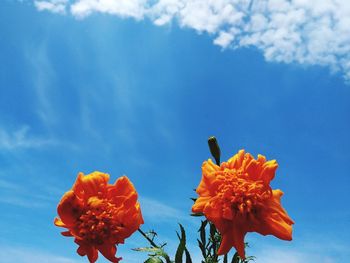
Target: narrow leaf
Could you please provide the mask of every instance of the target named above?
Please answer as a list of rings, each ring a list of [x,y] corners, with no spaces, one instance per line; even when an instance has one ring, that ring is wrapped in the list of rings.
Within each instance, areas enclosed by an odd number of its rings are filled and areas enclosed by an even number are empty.
[[[181,238],[180,236],[177,232],[177,236],[178,236],[180,242],[179,243],[175,256],[175,263],[182,263],[182,257],[185,250],[186,242],[186,238],[185,231],[182,225],[180,224],[179,223],[181,234]]]
[[[239,263],[240,259],[238,253],[236,252],[233,257],[231,263]]]
[[[189,252],[185,246],[186,263],[192,263],[192,260]]]

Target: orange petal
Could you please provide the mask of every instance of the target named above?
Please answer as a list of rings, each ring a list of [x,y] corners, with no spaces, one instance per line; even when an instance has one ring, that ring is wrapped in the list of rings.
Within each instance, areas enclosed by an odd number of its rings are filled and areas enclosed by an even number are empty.
[[[60,233],[64,236],[68,236],[67,237],[73,236],[71,232],[69,231],[65,231]]]
[[[210,199],[210,200],[205,206],[203,212],[207,218],[211,221],[215,220],[215,219],[223,217],[222,216],[222,212],[223,208],[220,202],[219,201],[219,197],[214,197]]]
[[[272,160],[267,162],[263,165],[263,169],[260,176],[261,180],[263,180],[266,185],[269,185],[271,180],[273,180],[273,179],[275,175],[276,169],[278,168],[278,164],[277,164],[276,160]]]
[[[232,170],[232,168],[236,168],[236,169],[241,167],[244,157],[245,153],[245,151],[243,149],[241,150],[235,155],[228,160],[229,166]]]
[[[98,249],[105,258],[114,263],[118,263],[122,258],[116,258],[115,256],[117,249],[115,245],[109,244],[106,244],[99,246]]]
[[[279,190],[273,190],[273,195],[270,201],[266,205],[262,213],[261,218],[261,222],[260,226],[256,226],[256,230],[255,231],[261,234],[266,235],[270,234],[284,240],[292,240],[292,224],[294,224],[293,220],[289,217],[287,213],[283,208],[280,203],[280,199],[283,194],[283,192]]]
[[[249,165],[252,160],[254,160],[255,161],[253,157],[250,153],[246,153],[244,156],[242,163],[242,165],[241,165],[243,170],[246,170],[247,166]]]
[[[199,197],[196,201],[192,207],[192,212],[197,213],[203,212],[205,205],[207,204],[211,197]]]
[[[205,161],[202,165],[202,170],[203,174],[210,174],[216,171],[219,171],[220,169],[220,167],[214,163],[213,162],[211,159],[208,159],[208,161]]]
[[[278,238],[285,240],[292,240],[292,226],[282,219],[280,215],[276,214],[272,214],[272,215],[265,217],[264,224],[265,222],[266,226],[264,230],[259,232],[265,232],[264,235],[269,234],[276,236]]]
[[[108,190],[108,194],[110,197],[119,196],[128,196],[131,194],[137,194],[135,189],[133,185],[127,176],[123,176],[119,178],[118,178],[114,184]]]
[[[98,253],[97,249],[96,249],[93,247],[88,247],[87,254],[88,260],[89,258],[90,263],[95,263],[97,261],[98,257]]]
[[[201,181],[196,190],[197,193],[201,196],[210,196],[215,195],[218,186],[217,183],[216,173],[221,169],[220,167],[213,163],[211,159],[210,159],[202,164],[202,177]]]
[[[98,252],[96,248],[86,243],[76,239],[73,241],[79,245],[77,252],[80,256],[84,256],[87,255],[90,263],[94,263],[98,258]]]
[[[126,200],[125,200],[124,204],[125,208],[132,207],[134,207],[137,202],[138,195],[137,194],[135,190],[133,193],[132,191]]]
[[[58,215],[59,215],[63,223],[67,225],[71,225],[74,224],[81,214],[82,208],[83,207],[82,203],[73,191],[69,191],[64,194],[57,208]],[[56,221],[55,222],[55,223],[60,224],[60,222]]]
[[[244,237],[246,233],[242,230],[242,226],[238,226],[233,224],[230,229],[226,232],[222,233],[222,241],[218,251],[218,255],[222,255],[228,253],[231,248],[234,247],[237,251],[239,255],[242,259],[245,259],[244,242]]]
[[[92,173],[84,176],[84,174],[83,173],[79,173],[75,183],[73,186],[73,190],[76,194],[78,197],[82,198],[87,199],[92,196],[97,196],[99,192],[103,192],[106,188],[109,179],[109,175],[101,172],[96,171]]]
[[[255,159],[251,159],[249,163],[248,163],[246,167],[246,171],[248,174],[251,180],[255,180],[260,179],[258,178],[259,174],[257,171],[258,171],[259,164]]]
[[[281,202],[281,198],[283,194],[284,193],[280,190],[279,189],[275,190],[272,190],[272,197],[269,201],[266,206],[268,206],[271,211],[271,213],[278,213],[283,219],[285,221],[289,224],[294,224],[294,222],[288,215],[285,209],[282,207]]]
[[[67,225],[62,222],[59,218],[55,218],[54,220],[54,224],[59,227],[67,227]]]
[[[218,250],[218,255],[220,255],[227,254],[233,246],[233,236],[229,233],[222,233],[222,240],[220,246]]]

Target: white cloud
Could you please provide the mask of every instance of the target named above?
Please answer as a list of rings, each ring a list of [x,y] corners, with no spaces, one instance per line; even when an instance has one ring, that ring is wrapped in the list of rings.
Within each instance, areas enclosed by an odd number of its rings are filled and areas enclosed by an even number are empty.
[[[41,1],[37,1],[35,0],[34,3],[36,7],[39,11],[50,11],[54,13],[65,14],[66,12],[66,6],[68,2],[68,0],[55,0]]]
[[[23,126],[20,128],[12,132],[9,132],[4,129],[0,127],[0,150],[4,149],[5,150],[25,149],[26,148],[36,148],[49,145],[54,143],[52,140],[43,138],[29,136],[29,127],[27,126]]]
[[[192,28],[199,32],[207,32],[213,36],[215,44],[225,48],[237,48],[251,46],[257,47],[264,55],[267,61],[272,61],[288,63],[294,62],[305,65],[315,65],[328,66],[332,72],[341,72],[346,80],[350,82],[350,0],[261,0],[257,1],[249,0],[73,0],[69,1],[59,0],[48,0],[44,1],[35,1],[38,10],[47,10],[58,13],[66,8],[70,10],[71,14],[78,18],[83,18],[95,12],[104,13],[125,17],[131,17],[137,19],[150,18],[155,25],[163,25],[175,21],[182,27]]]
[[[106,13],[123,17],[132,17],[136,19],[140,19],[144,17],[144,14],[146,10],[147,0],[120,0],[116,1],[112,0],[76,0],[71,6],[71,10],[72,14],[79,18],[82,18],[87,16],[94,12]]]

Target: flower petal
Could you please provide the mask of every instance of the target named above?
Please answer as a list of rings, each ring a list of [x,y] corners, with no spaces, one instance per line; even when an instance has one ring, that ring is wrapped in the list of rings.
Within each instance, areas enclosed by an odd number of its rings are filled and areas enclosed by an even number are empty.
[[[257,227],[256,231],[264,235],[270,234],[284,240],[292,240],[292,226],[294,223],[292,219],[288,215],[281,205],[280,199],[283,194],[283,192],[279,190],[272,190],[273,195],[270,201],[267,203],[265,208],[262,213],[261,218],[261,225]]]
[[[126,176],[121,176],[123,177],[118,178],[114,184],[115,185],[110,186],[108,190],[108,196],[112,198],[115,197],[125,196],[126,197],[130,196],[132,194],[137,194],[135,188],[131,182]]]
[[[278,164],[277,164],[276,160],[270,160],[263,165],[263,169],[260,176],[261,180],[263,180],[266,185],[269,185],[271,180],[273,180],[273,179],[275,175],[276,169],[278,168]]]
[[[82,241],[75,239],[75,244],[76,242],[79,246],[77,250],[77,253],[81,256],[85,256],[86,254],[88,258],[90,263],[94,263],[98,258],[98,253],[97,249],[93,246],[86,243]]]
[[[62,222],[63,221],[58,218],[55,218],[54,220],[54,224],[59,227],[67,227],[67,225]]]
[[[65,225],[70,225],[74,224],[81,214],[82,209],[83,205],[81,201],[75,194],[73,191],[69,191],[64,194],[57,208],[58,215],[59,215],[62,221]],[[55,220],[55,224],[60,224],[60,222]]]
[[[216,173],[218,171],[220,171],[220,167],[213,163],[211,159],[208,159],[210,160],[204,162],[202,166],[202,179],[196,190],[197,193],[201,196],[207,196],[214,195],[217,189],[217,185],[216,180],[217,182]]]
[[[212,221],[218,218],[221,218],[222,216],[223,207],[222,206],[218,197],[212,197],[209,202],[207,202],[206,206],[205,206],[203,211],[205,215],[208,219]]]
[[[232,225],[228,230],[227,232],[221,233],[222,237],[222,241],[218,251],[218,255],[222,255],[228,253],[231,248],[234,247],[237,251],[239,255],[242,259],[245,259],[244,241],[244,237],[246,233],[242,228],[242,226],[237,226],[236,224],[232,224]]]
[[[98,245],[98,249],[105,258],[114,263],[117,263],[123,258],[119,257],[120,258],[115,257],[115,256],[117,249],[115,245],[110,244],[106,243],[106,244],[99,246]]]
[[[210,199],[212,197],[199,197],[196,201],[192,207],[192,212],[197,213],[203,212],[205,206]]]
[[[229,168],[232,169],[237,169],[241,167],[245,154],[245,152],[242,148],[242,150],[239,150],[239,152],[228,160],[227,163],[229,163]]]
[[[82,174],[84,173],[79,173],[75,183],[73,186],[73,190],[78,197],[82,198],[87,199],[92,196],[96,196],[100,194],[104,194],[109,179],[109,175],[101,172],[96,171],[90,174],[86,175]]]
[[[67,237],[73,236],[71,232],[69,231],[65,231],[60,233],[64,236],[68,236]]]

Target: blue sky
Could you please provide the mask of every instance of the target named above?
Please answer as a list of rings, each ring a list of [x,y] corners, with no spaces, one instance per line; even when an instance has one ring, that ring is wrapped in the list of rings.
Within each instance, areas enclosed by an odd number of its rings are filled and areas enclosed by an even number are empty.
[[[63,193],[71,187],[79,171],[87,173],[97,170],[109,173],[113,181],[126,173],[138,190],[145,220],[144,229],[156,229],[159,233],[159,241],[168,241],[170,252],[175,248],[177,222],[182,222],[188,231],[189,247],[198,260],[199,252],[195,246],[198,220],[188,217],[192,203],[193,191],[201,179],[201,163],[210,157],[206,140],[214,134],[220,143],[224,161],[243,148],[255,156],[260,153],[271,159],[277,159],[279,166],[272,186],[285,192],[282,202],[295,223],[292,243],[248,233],[247,240],[252,247],[246,252],[257,256],[257,263],[282,261],[288,263],[315,262],[326,263],[345,262],[350,255],[349,164],[350,58],[344,53],[350,46],[343,27],[350,7],[346,2],[335,1],[344,8],[335,11],[332,0],[315,10],[311,19],[306,16],[302,28],[291,24],[293,15],[300,18],[300,10],[311,12],[305,1],[293,1],[286,7],[284,1],[265,1],[269,7],[263,12],[270,21],[285,9],[289,18],[277,28],[271,43],[266,42],[266,37],[249,28],[257,23],[263,28],[262,18],[255,14],[264,7],[250,7],[251,23],[227,19],[239,14],[222,12],[232,1],[220,0],[215,15],[205,15],[207,0],[200,9],[193,0],[184,9],[182,1],[158,1],[161,5],[149,11],[151,2],[132,0],[130,5],[88,5],[86,0],[25,1],[5,0],[0,3],[0,207],[0,258],[3,263],[51,262],[70,263],[87,261],[75,253],[76,247],[73,241],[60,235],[60,229],[53,226],[57,204]],[[142,262],[142,255],[129,249],[147,244],[136,233],[117,252],[127,262]],[[330,30],[325,26],[326,14],[338,15]],[[293,30],[294,38],[278,37],[288,28]],[[238,34],[233,28],[234,23],[241,24]],[[312,28],[324,30],[321,38]],[[304,42],[293,42],[298,35]],[[190,9],[204,11],[198,14]],[[260,28],[261,33],[271,30]]]

